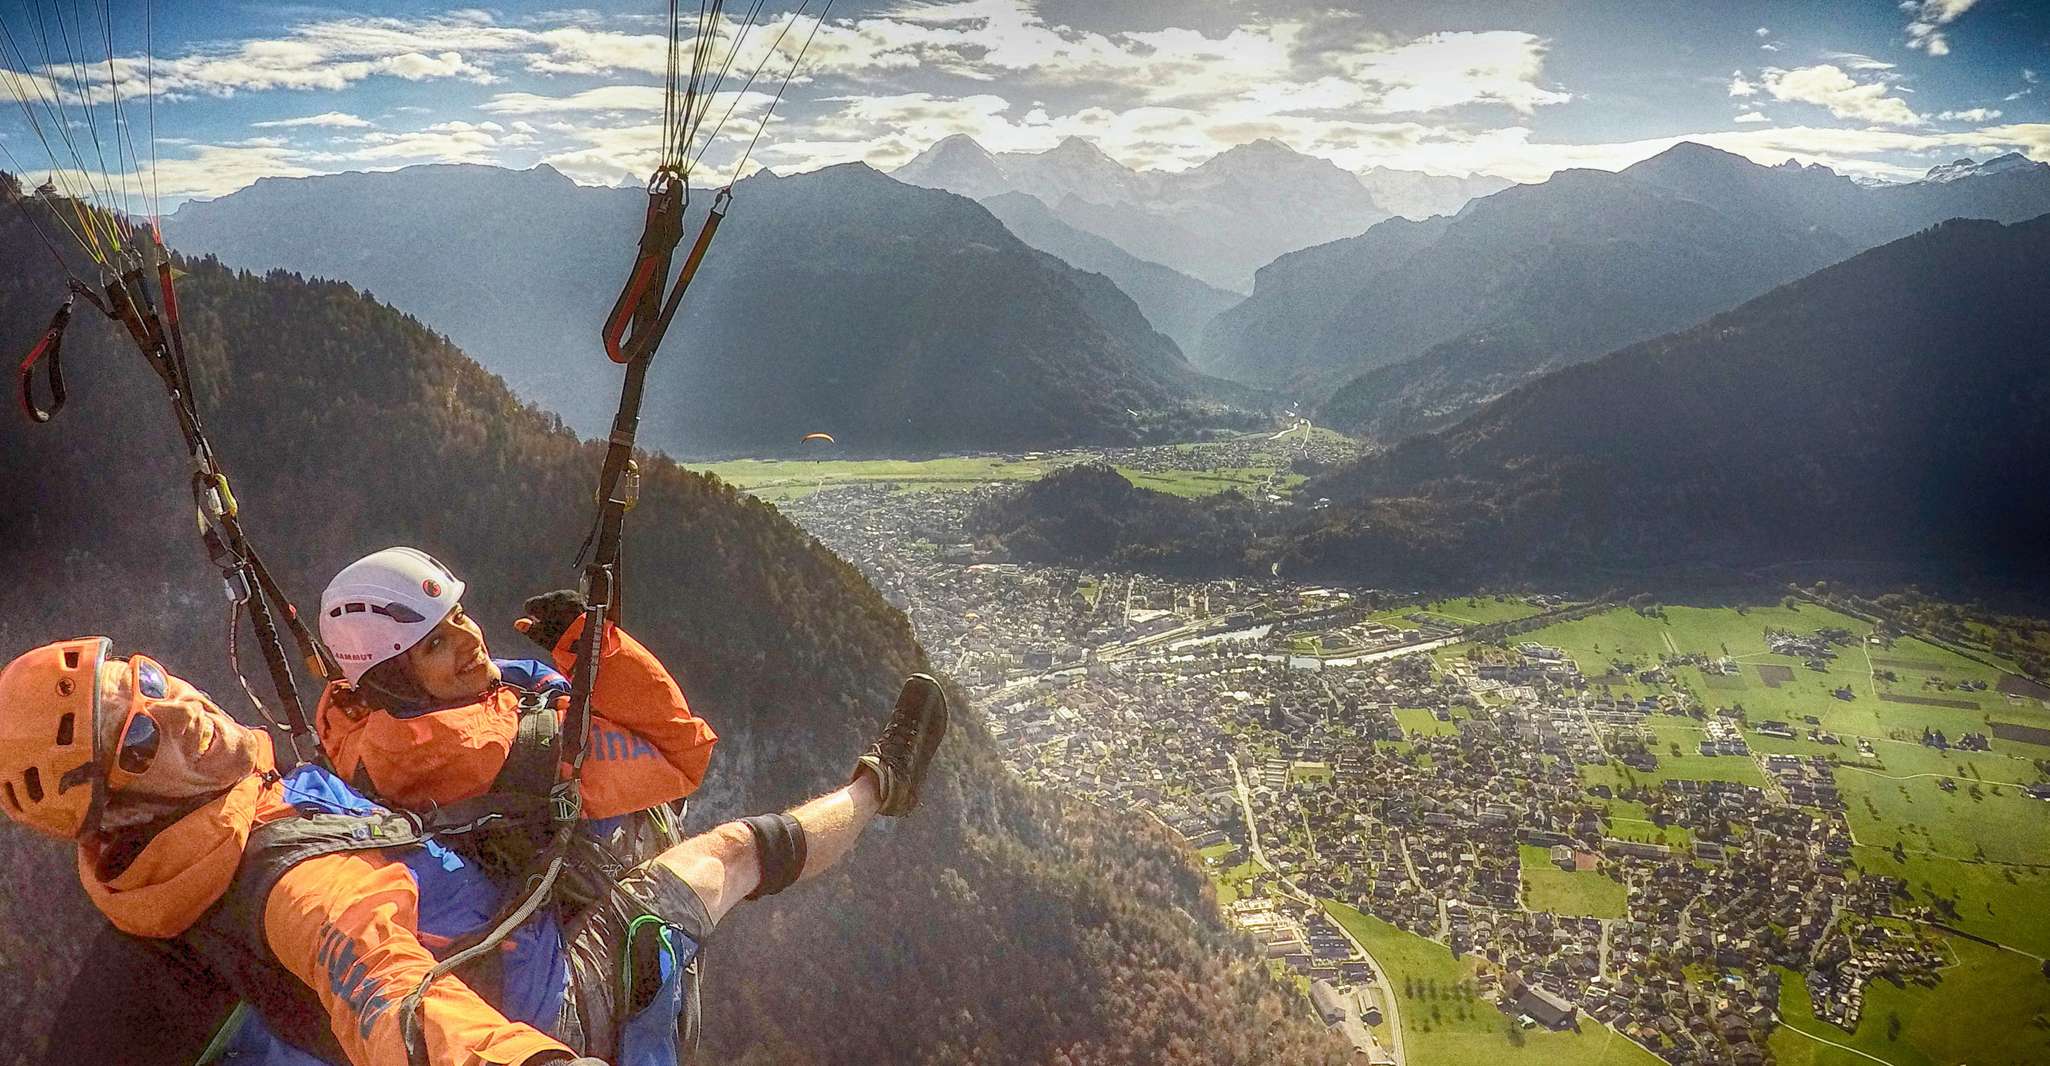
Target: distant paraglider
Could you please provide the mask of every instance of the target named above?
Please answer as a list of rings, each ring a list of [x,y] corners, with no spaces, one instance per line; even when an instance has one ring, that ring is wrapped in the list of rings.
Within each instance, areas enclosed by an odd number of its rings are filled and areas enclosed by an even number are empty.
[[[815,458],[815,468],[819,470],[819,476],[815,484],[815,492],[823,490],[823,477],[822,464],[827,455],[822,446],[831,445],[837,446],[837,442],[832,435],[822,432],[813,432],[805,435],[800,441],[801,447],[805,447]]]

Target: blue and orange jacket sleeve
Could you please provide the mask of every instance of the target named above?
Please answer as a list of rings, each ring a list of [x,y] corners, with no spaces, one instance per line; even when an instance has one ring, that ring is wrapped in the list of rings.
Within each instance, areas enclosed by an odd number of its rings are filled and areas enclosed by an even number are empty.
[[[692,795],[702,782],[717,736],[709,725],[693,713],[675,680],[650,651],[618,627],[608,627],[592,698],[593,716],[591,746],[582,772],[582,788],[588,818],[607,818]],[[582,619],[572,623],[553,649],[556,667],[569,675],[574,659],[575,642],[583,627]]]
[[[279,961],[315,992],[328,1013],[332,1031],[354,1066],[408,1066],[400,1022],[400,1006],[436,961],[417,938],[418,893],[410,871],[377,852],[356,852],[311,859],[289,870],[269,895],[264,916],[266,939]],[[534,1027],[506,1019],[453,974],[437,980],[423,1000],[422,1029],[429,1060],[439,1066],[474,1066],[522,1063],[538,1053],[570,1050]]]

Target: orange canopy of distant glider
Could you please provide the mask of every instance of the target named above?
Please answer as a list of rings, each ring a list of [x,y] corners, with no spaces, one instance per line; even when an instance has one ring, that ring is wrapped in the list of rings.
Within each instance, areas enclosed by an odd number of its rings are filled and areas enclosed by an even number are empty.
[[[821,440],[830,443],[837,443],[834,438],[830,434],[819,432],[815,432],[806,435],[802,438],[801,443],[817,440]]]

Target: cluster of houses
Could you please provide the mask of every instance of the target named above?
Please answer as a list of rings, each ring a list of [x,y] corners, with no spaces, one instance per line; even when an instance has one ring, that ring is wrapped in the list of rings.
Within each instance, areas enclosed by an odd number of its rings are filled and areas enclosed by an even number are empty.
[[[1885,880],[1848,870],[1851,834],[1829,759],[1753,752],[1737,714],[1708,712],[1669,683],[1680,663],[1713,670],[1716,660],[1678,654],[1651,668],[1620,662],[1589,678],[1570,655],[1536,641],[1339,664],[1288,653],[1285,642],[1317,637],[1326,649],[1431,636],[1432,617],[1370,618],[1361,599],[1274,582],[1182,582],[997,563],[968,554],[946,562],[973,494],[843,490],[806,500],[800,519],[907,611],[935,662],[968,686],[1012,768],[1026,781],[1165,822],[1197,850],[1229,848],[1229,865],[1260,858],[1278,875],[1254,879],[1228,911],[1277,968],[1308,981],[1309,1007],[1369,1056],[1389,1054],[1371,1036],[1382,1009],[1371,964],[1310,899],[1338,900],[1475,962],[1508,1019],[1542,1027],[1602,1022],[1675,1064],[1764,1063],[1783,972],[1804,974],[1816,1017],[1854,1028],[1871,979],[1926,980],[1937,964],[1930,944],[1891,919],[1904,896]],[[1622,888],[1623,912],[1589,917],[1531,908],[1523,857],[1531,846],[1575,877],[1610,878]],[[1681,779],[1661,769],[1654,718],[1683,715],[1701,728],[1700,755],[1753,760],[1767,786]],[[1767,633],[1774,651],[1822,663],[1852,636]],[[1749,731],[1791,738],[1797,727],[1768,721]],[[1609,762],[1635,769],[1619,780]]]

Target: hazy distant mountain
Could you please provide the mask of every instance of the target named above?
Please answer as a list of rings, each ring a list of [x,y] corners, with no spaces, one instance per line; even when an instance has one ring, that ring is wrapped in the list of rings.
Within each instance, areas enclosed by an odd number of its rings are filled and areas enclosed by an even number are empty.
[[[908,184],[940,189],[977,199],[1015,190],[1015,186],[996,159],[971,137],[964,135],[952,135],[941,140],[916,157],[891,172],[893,177]]]
[[[1132,171],[1080,138],[1069,138],[1048,152],[990,154],[965,134],[947,137],[892,173],[898,180],[984,199],[1002,192],[1027,192],[1049,205],[1061,222],[1110,240],[1135,257],[1164,265],[1216,287],[1245,292],[1255,270],[1284,253],[1364,231],[1391,213],[1377,204],[1362,179],[1322,159],[1298,153],[1273,139],[1237,146],[1188,171]]]
[[[1471,200],[1493,194],[1516,183],[1494,175],[1476,174],[1469,177],[1445,176],[1376,166],[1358,175],[1378,205],[1400,217],[1419,220],[1442,214],[1455,214]]]
[[[1213,322],[1202,349],[1202,362],[1216,374],[1257,384],[1290,385],[1316,396],[1355,374],[1403,364],[1453,340],[1493,338],[1534,359],[1575,361],[1683,325],[1849,254],[1855,248],[1834,234],[1805,232],[1768,218],[1727,214],[1701,201],[1619,173],[1571,169],[1541,184],[1516,186],[1470,204],[1461,215],[1428,223],[1391,221],[1329,249],[1311,249],[1262,271],[1254,296]],[[1333,403],[1333,424],[1354,425],[1372,411]],[[1513,371],[1516,357],[1497,359]]]
[[[788,178],[764,174],[740,183],[733,208],[655,366],[642,440],[650,446],[690,456],[784,449],[808,431],[829,430],[856,454],[1140,440],[1152,427],[1184,417],[1205,382],[1114,286],[1031,249],[976,203],[948,194],[913,188],[854,164]],[[431,166],[386,173],[266,181],[220,200],[183,207],[165,226],[171,243],[253,269],[279,267],[351,281],[441,329],[520,391],[586,432],[602,431],[617,396],[617,371],[599,351],[598,331],[632,259],[646,201],[639,191],[579,187],[546,167],[520,173],[476,166]]]
[[[1947,164],[1942,164],[1932,167],[1922,180],[1930,182],[1944,183],[2016,170],[2035,168],[2050,168],[2050,163],[2035,162],[2018,152],[2010,152],[1979,163],[1968,157],[1964,157]]]
[[[1300,253],[1262,272],[1254,295],[1213,322],[1195,358],[1210,371],[1254,384],[1290,386],[1313,396],[1330,394],[1321,417],[1335,425],[1390,439],[1447,423],[1523,381],[1634,341],[1677,329],[1853,253],[1953,215],[2014,221],[2050,210],[2050,166],[2006,169],[1957,181],[1867,188],[1817,165],[1767,167],[1700,145],[1684,144],[1620,172],[1567,171],[1475,201],[1419,248],[1404,223],[1385,222],[1358,239]]]
[[[1312,518],[1284,554],[1283,571],[1360,581],[1445,581],[1463,587],[1504,580],[1604,582],[1619,574],[1710,566],[1742,568],[1805,560],[1877,561],[1912,566],[1923,578],[1966,577],[1982,582],[2045,576],[2041,546],[2050,536],[2050,502],[2028,489],[2050,476],[2050,362],[2042,357],[2050,329],[2050,220],[2048,216],[2013,225],[1959,219],[1859,255],[1680,332],[1631,347],[1521,387],[1450,430],[1417,438],[1311,483],[1302,491],[1338,501]]]
[[[1162,265],[1137,258],[1106,239],[1074,228],[1059,219],[1045,203],[1030,194],[1013,192],[987,198],[981,202],[1019,239],[1079,269],[1105,275],[1135,302],[1153,327],[1173,340],[1185,351],[1192,350],[1210,319],[1239,301],[1240,295],[1210,286]]]
[[[1050,204],[1071,196],[1098,203],[1141,203],[1150,197],[1154,176],[1143,175],[1111,158],[1092,142],[1071,135],[1054,148],[1042,153],[1008,152],[994,157],[1014,189],[1027,192]]]

